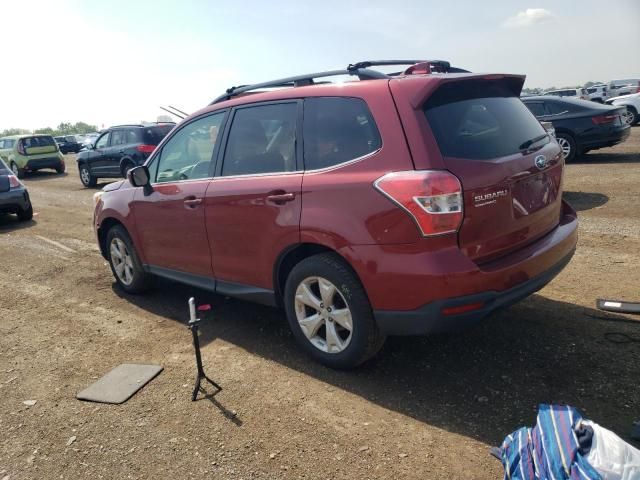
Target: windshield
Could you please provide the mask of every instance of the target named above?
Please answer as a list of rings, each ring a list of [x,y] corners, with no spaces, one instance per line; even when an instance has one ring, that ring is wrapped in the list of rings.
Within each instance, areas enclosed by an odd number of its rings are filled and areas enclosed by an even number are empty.
[[[483,88],[467,88],[457,82],[443,86],[430,98],[425,107],[425,113],[443,156],[479,160],[502,157],[517,153],[535,144],[541,146],[550,141],[545,131],[535,117],[513,93],[497,85]]]

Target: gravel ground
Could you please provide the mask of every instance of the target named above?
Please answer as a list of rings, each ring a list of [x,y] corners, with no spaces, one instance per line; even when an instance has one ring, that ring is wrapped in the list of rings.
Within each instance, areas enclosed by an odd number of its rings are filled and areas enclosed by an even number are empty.
[[[203,358],[207,372],[225,388],[220,394],[191,403],[190,394],[195,370],[190,335],[186,327],[186,301],[193,289],[163,282],[149,296],[131,297],[119,291],[95,244],[91,227],[92,191],[81,187],[72,155],[67,157],[68,175],[41,172],[26,179],[37,213],[33,221],[22,225],[9,216],[0,219],[0,479],[71,478],[187,478],[204,475],[214,478],[396,479],[429,478],[499,479],[502,473],[500,464],[488,455],[488,448],[521,425],[532,425],[540,401],[574,404],[592,419],[627,439],[632,422],[640,418],[639,350],[640,326],[638,317],[607,314],[593,309],[597,296],[640,301],[640,127],[635,127],[629,140],[620,146],[591,153],[567,167],[565,182],[566,198],[578,209],[581,222],[579,246],[572,262],[547,288],[464,333],[420,338],[391,338],[377,358],[351,373],[332,371],[309,361],[297,348],[281,311],[196,291],[199,301],[214,306],[202,329]],[[124,405],[112,406],[81,402],[74,395],[118,364],[128,362],[148,362],[162,364],[166,370]]]

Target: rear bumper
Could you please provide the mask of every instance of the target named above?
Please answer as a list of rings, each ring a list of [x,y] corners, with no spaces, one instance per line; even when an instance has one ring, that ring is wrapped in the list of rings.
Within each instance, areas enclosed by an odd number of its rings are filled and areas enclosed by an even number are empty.
[[[26,189],[21,188],[19,189],[13,190],[4,193],[0,193],[0,213],[16,213],[19,211],[27,210],[30,204],[30,200]]]
[[[629,137],[631,130],[631,126],[626,126],[624,127],[602,136],[595,138],[591,138],[580,141],[580,147],[584,149],[594,149],[612,146],[625,141]]]
[[[497,308],[511,304],[537,291],[554,278],[570,260],[576,248],[578,222],[576,212],[563,201],[559,225],[551,232],[531,244],[505,256],[487,263],[477,264],[470,259],[456,246],[433,251],[427,250],[429,239],[425,239],[424,248],[415,245],[393,246],[352,246],[341,251],[357,272],[368,294],[376,320],[382,331],[390,335],[411,335],[450,330],[455,330],[483,317]],[[442,310],[472,304],[481,304],[468,313],[446,314]]]
[[[503,292],[488,291],[473,295],[452,298],[433,302],[413,311],[375,311],[374,315],[381,331],[389,335],[418,335],[463,329],[474,324],[495,310],[514,304],[541,289],[560,273],[573,257],[575,248],[563,259],[547,271],[517,286]],[[471,305],[477,305],[482,304],[483,306],[470,312],[448,315],[444,314],[442,310]]]
[[[52,156],[44,158],[34,159],[28,160],[25,166],[25,170],[29,171],[33,171],[45,168],[58,168],[62,165],[64,168],[64,162],[60,156]]]

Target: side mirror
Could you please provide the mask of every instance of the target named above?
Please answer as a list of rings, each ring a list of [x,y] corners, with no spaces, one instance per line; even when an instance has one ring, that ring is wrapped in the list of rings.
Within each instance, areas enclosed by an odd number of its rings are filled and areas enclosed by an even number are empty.
[[[139,166],[133,168],[128,171],[127,176],[128,179],[131,184],[136,187],[146,187],[150,185],[150,176],[148,168],[145,166]]]

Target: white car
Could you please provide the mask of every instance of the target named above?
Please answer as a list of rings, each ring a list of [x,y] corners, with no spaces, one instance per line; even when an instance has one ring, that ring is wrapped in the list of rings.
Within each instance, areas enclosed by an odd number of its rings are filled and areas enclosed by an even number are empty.
[[[619,106],[627,106],[627,111],[624,119],[628,125],[634,125],[640,121],[640,93],[633,93],[635,94],[626,95],[613,98],[606,101],[607,105],[608,104]]]
[[[603,103],[609,98],[608,91],[608,86],[603,84],[595,85],[590,87],[586,88],[587,93],[590,101],[594,101],[599,103]]]
[[[545,91],[544,95],[558,96],[560,97],[581,99],[584,100],[590,100],[589,95],[586,89],[582,88],[575,88],[571,89],[565,89]]]
[[[608,82],[608,93],[610,98],[615,97],[631,94],[640,93],[640,79],[622,79],[620,80],[612,80]]]

